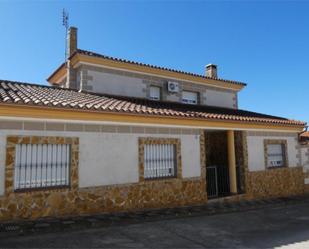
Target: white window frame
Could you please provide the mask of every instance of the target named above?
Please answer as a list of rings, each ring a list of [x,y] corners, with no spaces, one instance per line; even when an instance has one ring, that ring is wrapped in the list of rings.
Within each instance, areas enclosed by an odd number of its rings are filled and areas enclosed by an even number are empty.
[[[188,104],[197,105],[199,101],[198,98],[199,98],[199,94],[198,92],[190,91],[183,90],[182,93],[182,103]],[[195,95],[196,98],[193,98],[189,96],[191,95]],[[185,96],[186,95],[188,96]]]
[[[150,86],[149,91],[149,98],[152,100],[161,100],[161,87],[157,86],[152,86],[154,85]]]
[[[264,140],[265,146],[265,163],[267,168],[276,168],[287,167],[287,152],[286,141],[276,141],[266,140],[265,142]]]

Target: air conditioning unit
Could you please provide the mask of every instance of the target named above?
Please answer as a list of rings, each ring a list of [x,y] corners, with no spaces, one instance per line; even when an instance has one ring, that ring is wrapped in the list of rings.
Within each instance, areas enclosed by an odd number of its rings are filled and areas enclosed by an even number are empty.
[[[168,92],[174,93],[178,93],[179,91],[179,86],[177,82],[174,82],[168,81],[168,85],[167,83],[168,88]]]

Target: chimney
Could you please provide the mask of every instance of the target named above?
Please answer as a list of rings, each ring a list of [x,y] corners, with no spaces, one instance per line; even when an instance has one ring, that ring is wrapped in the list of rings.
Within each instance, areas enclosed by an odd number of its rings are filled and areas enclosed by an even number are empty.
[[[207,65],[206,66],[206,76],[211,78],[215,78],[219,77],[217,75],[217,65],[213,64],[209,64]]]
[[[77,28],[75,27],[70,27],[68,32],[67,39],[67,56],[70,57],[77,49]]]
[[[72,68],[70,60],[67,59],[77,50],[77,28],[75,27],[70,27],[68,31],[67,38],[67,52],[66,57],[67,55],[66,67],[67,71],[66,84],[66,88],[77,89],[77,79],[76,70]]]

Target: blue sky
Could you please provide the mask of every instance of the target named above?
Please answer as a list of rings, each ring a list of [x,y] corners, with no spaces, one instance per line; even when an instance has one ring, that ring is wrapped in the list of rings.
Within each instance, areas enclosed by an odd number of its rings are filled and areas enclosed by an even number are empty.
[[[5,79],[46,84],[46,78],[64,60],[64,31],[61,18],[62,7],[69,11],[71,25],[78,27],[79,48],[127,59],[203,74],[205,65],[209,63],[217,63],[220,77],[245,82],[249,84],[239,95],[240,108],[309,122],[309,1],[163,1],[8,1],[0,0],[0,56],[0,78]]]

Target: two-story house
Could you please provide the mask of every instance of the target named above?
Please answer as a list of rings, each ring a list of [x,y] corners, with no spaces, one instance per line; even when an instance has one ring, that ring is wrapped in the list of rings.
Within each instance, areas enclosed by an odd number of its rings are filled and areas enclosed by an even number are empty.
[[[303,153],[303,148],[299,141],[299,135],[305,128],[306,123],[238,109],[238,94],[247,84],[218,77],[217,66],[212,64],[206,65],[205,76],[111,57],[77,49],[77,28],[70,28],[68,35],[68,59],[47,80],[53,86],[47,86],[0,80],[0,220],[85,214],[204,204],[211,198],[265,198],[294,195],[299,195],[304,192],[307,173],[303,166],[309,159],[309,153]]]

